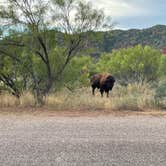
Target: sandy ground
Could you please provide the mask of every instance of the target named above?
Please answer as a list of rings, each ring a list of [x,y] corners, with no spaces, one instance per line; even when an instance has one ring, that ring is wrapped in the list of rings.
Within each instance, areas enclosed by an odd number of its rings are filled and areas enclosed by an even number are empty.
[[[108,116],[134,116],[132,115],[141,116],[139,115],[148,116],[156,116],[162,117],[166,116],[166,110],[155,110],[137,111],[127,110],[121,111],[123,110],[118,111],[106,110],[66,110],[58,111],[54,108],[50,108],[44,107],[40,108],[28,107],[22,107],[24,108],[18,107],[13,107],[15,108],[8,107],[10,108],[0,108],[0,116],[35,116],[40,117],[44,116],[48,117],[55,116],[60,117],[58,116],[67,117],[89,117]]]

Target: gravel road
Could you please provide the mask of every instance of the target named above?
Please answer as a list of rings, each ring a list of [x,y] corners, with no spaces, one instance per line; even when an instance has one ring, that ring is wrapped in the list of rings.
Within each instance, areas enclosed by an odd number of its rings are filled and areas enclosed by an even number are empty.
[[[0,119],[0,166],[166,166],[166,117],[140,116],[135,116],[115,117],[111,116],[89,117],[55,117],[15,116],[2,116]]]

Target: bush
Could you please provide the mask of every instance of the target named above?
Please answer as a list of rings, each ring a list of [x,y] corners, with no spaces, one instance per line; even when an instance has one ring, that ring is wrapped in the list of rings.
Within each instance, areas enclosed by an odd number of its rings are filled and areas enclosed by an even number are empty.
[[[154,95],[154,90],[155,89],[151,88],[150,84],[146,83],[131,83],[133,84],[129,84],[126,86],[116,85],[115,89],[114,87],[112,102],[112,109],[117,110],[133,110],[137,111],[149,109],[155,109],[157,108],[155,104]]]
[[[161,77],[166,78],[166,55],[162,55],[160,60],[159,73],[158,73]]]
[[[155,99],[156,101],[159,105],[164,107],[165,109],[166,107],[166,79],[161,81],[160,81],[158,86],[155,92]]]
[[[122,83],[127,85],[128,83],[149,81],[156,80],[157,80],[159,76],[159,67],[161,62],[163,63],[163,60],[161,61],[161,54],[158,50],[154,49],[149,46],[144,47],[140,45],[136,45],[138,46],[128,48],[126,49],[115,50],[112,54],[103,54],[97,64],[96,71],[99,72],[107,72],[111,73]]]
[[[66,68],[63,74],[63,77],[61,77],[61,82],[59,82],[59,87],[58,87],[56,83],[56,88],[63,88],[65,87],[72,91],[74,91],[75,88],[80,88],[85,86],[89,86],[89,75],[90,69],[93,65],[93,61],[92,57],[88,56],[78,56],[73,58],[70,63]]]

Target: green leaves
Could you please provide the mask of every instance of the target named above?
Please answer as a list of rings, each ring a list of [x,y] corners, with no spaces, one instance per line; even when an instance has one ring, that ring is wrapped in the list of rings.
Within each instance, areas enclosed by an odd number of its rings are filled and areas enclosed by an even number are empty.
[[[89,75],[91,68],[93,65],[93,59],[89,56],[81,56],[77,57],[74,57],[71,61],[71,62],[67,67],[64,73],[63,77],[63,81],[66,86],[70,87],[70,89],[73,89],[78,87],[83,86],[89,85]]]
[[[160,77],[166,78],[166,55],[162,55],[160,61],[160,66],[159,67],[158,74],[162,76]]]
[[[137,45],[137,46],[125,49],[122,49],[114,51],[113,52],[112,54],[103,54],[97,64],[97,69],[95,70],[102,72],[109,72],[113,74],[122,82],[126,82],[126,83],[130,82],[141,81],[141,82],[145,80],[148,81],[157,80],[158,76],[159,78],[159,72],[158,74],[159,67],[160,66],[160,71],[163,70],[161,66],[165,66],[159,64],[162,62],[163,64],[163,60],[161,61],[161,54],[159,51],[154,49],[149,46],[144,47],[140,45]]]
[[[75,62],[75,60],[72,61],[72,66],[70,66],[70,62],[75,56],[80,54],[82,50],[85,50],[86,42],[88,35],[87,31],[95,30],[96,28],[100,27],[104,18],[103,11],[99,10],[93,9],[90,3],[84,3],[77,0],[50,0],[46,1],[40,0],[7,0],[8,3],[4,5],[0,8],[0,19],[4,21],[4,25],[9,27],[8,34],[3,36],[4,32],[1,31],[3,47],[0,53],[2,53],[4,57],[2,62],[3,68],[1,70],[3,74],[9,74],[11,79],[12,84],[16,83],[13,87],[22,86],[17,81],[21,80],[24,84],[27,87],[37,96],[37,100],[40,99],[51,91],[53,87],[57,86],[57,82],[61,80],[62,76],[65,75],[65,79],[67,80],[71,79],[72,83],[79,78],[79,82],[87,83],[87,78],[89,74],[88,70],[89,66],[88,65],[90,60],[83,57]],[[18,27],[23,27],[23,32],[18,30]],[[53,28],[59,29],[59,32],[49,29],[55,29]],[[16,37],[18,42],[13,42]],[[10,44],[8,40],[12,40]],[[18,57],[19,61],[16,61]],[[6,41],[8,44],[5,44]]]

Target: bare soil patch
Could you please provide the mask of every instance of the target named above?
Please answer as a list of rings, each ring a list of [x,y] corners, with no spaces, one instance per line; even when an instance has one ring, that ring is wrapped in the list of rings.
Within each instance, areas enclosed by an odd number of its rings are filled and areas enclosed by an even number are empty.
[[[119,110],[119,111],[99,109],[97,110],[90,110],[84,109],[86,110],[80,109],[82,110],[56,110],[56,108],[40,107],[34,108],[36,107],[10,107],[6,108],[0,108],[0,116],[11,116],[9,115],[18,116],[31,116],[48,117],[52,117],[56,116],[63,117],[89,117],[108,116],[127,116],[138,115],[136,116],[142,115],[147,116],[145,115],[156,116],[166,116],[166,111],[154,110],[144,110],[140,111],[126,110]]]

